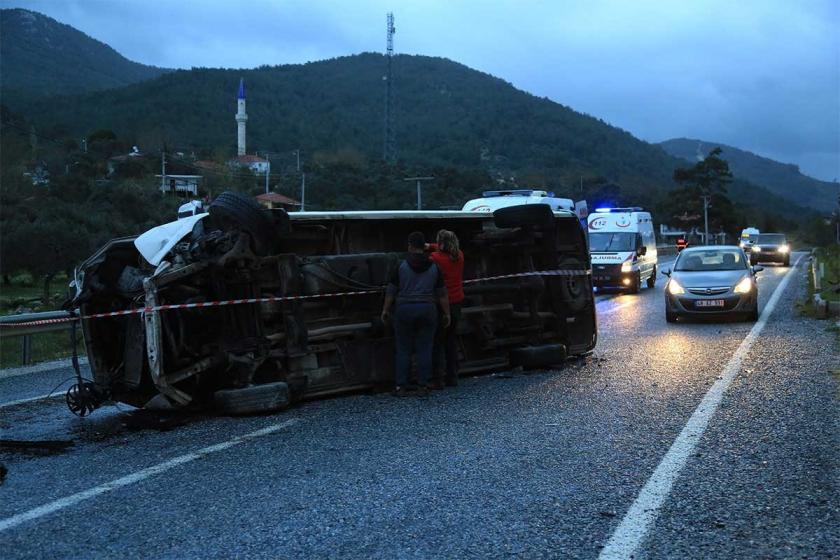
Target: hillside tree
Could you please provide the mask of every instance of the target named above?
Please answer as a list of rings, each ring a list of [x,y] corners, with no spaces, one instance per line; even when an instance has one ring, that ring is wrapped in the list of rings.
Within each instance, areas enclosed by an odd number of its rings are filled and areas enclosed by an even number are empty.
[[[709,231],[724,231],[733,235],[737,225],[737,221],[735,209],[727,193],[727,187],[732,181],[732,174],[726,161],[720,157],[722,150],[717,146],[702,160],[690,167],[674,169],[673,178],[678,187],[669,192],[662,206],[663,212],[673,223],[687,228],[704,226],[704,198],[709,200]]]

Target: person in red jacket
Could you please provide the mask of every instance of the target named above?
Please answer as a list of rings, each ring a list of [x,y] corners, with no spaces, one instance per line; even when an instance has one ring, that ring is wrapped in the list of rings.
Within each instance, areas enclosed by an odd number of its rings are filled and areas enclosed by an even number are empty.
[[[457,369],[457,327],[461,313],[461,305],[464,299],[463,281],[464,261],[464,256],[459,246],[459,240],[454,232],[447,230],[440,230],[437,234],[436,243],[427,245],[427,250],[431,251],[430,258],[442,272],[449,299],[451,319],[449,325],[445,327],[440,323],[438,328],[434,355],[435,361],[435,366],[433,370],[433,378],[429,388],[438,389],[443,388],[443,378],[445,372],[445,385],[450,386],[457,386],[458,382]]]

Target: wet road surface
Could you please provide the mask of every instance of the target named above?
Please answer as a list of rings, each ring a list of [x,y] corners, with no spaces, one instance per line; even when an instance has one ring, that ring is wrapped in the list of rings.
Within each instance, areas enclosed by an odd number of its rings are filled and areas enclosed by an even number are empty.
[[[606,558],[623,526],[640,531],[638,547],[618,551],[639,558],[777,557],[832,558],[840,548],[840,415],[838,411],[838,351],[826,322],[800,317],[795,302],[805,298],[804,260],[791,276],[760,334],[743,350],[753,323],[665,323],[662,282],[636,295],[599,295],[599,345],[592,356],[571,362],[560,371],[503,374],[464,379],[460,387],[422,398],[396,399],[386,395],[361,395],[308,403],[276,416],[244,418],[198,418],[167,431],[126,429],[122,423],[130,407],[105,407],[84,420],[71,416],[60,398],[6,404],[43,395],[73,373],[68,368],[0,379],[0,438],[72,440],[75,446],[63,451],[0,452],[9,473],[0,489],[0,549],[4,558],[79,557],[370,557],[393,558],[465,557]],[[718,383],[737,352],[745,352],[737,372],[649,522],[640,530],[632,509],[705,396]],[[769,266],[760,275],[760,301],[763,308],[789,269]]]

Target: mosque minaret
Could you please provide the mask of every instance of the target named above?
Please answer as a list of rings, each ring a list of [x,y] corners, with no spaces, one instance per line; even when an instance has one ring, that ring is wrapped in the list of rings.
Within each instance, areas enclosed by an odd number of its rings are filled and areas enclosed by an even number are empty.
[[[235,119],[237,123],[237,138],[238,144],[237,151],[237,155],[241,156],[246,154],[246,125],[248,118],[246,111],[246,103],[244,83],[244,78],[241,78],[240,81],[237,99],[237,112],[235,116]]]

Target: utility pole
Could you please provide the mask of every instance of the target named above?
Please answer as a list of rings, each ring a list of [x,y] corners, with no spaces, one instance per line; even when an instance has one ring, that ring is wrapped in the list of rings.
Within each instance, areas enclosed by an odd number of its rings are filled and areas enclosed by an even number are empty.
[[[300,175],[301,179],[301,206],[300,211],[305,211],[305,173],[301,171],[301,166],[300,147],[293,152],[296,156],[296,165],[297,171]]]
[[[709,195],[702,195],[703,200],[704,204],[704,244],[707,245],[709,244],[708,238],[709,234],[708,219],[708,212],[710,197]]]
[[[434,177],[429,176],[425,177],[415,177],[405,178],[404,181],[416,181],[417,207],[417,211],[422,210],[422,188],[421,183],[425,181],[430,181],[435,179]]]
[[[161,181],[161,194],[165,193],[166,182],[166,166],[165,151],[162,151],[162,158]]]
[[[269,194],[269,185],[270,165],[270,161],[267,156],[266,158],[266,162],[265,181],[265,194]]]
[[[87,153],[87,142],[86,138],[83,137],[81,140],[82,141],[83,149],[84,153]]]
[[[306,185],[305,180],[305,173],[301,173],[301,212],[305,211],[305,189]]]
[[[836,239],[836,243],[840,246],[840,184],[835,177],[834,184],[838,187],[837,202],[837,209],[835,229]]]
[[[385,77],[386,85],[386,100],[383,151],[383,160],[389,162],[393,160],[395,155],[394,142],[394,136],[392,118],[392,82],[393,36],[395,32],[393,12],[387,13],[386,32],[386,49],[387,73]]]

